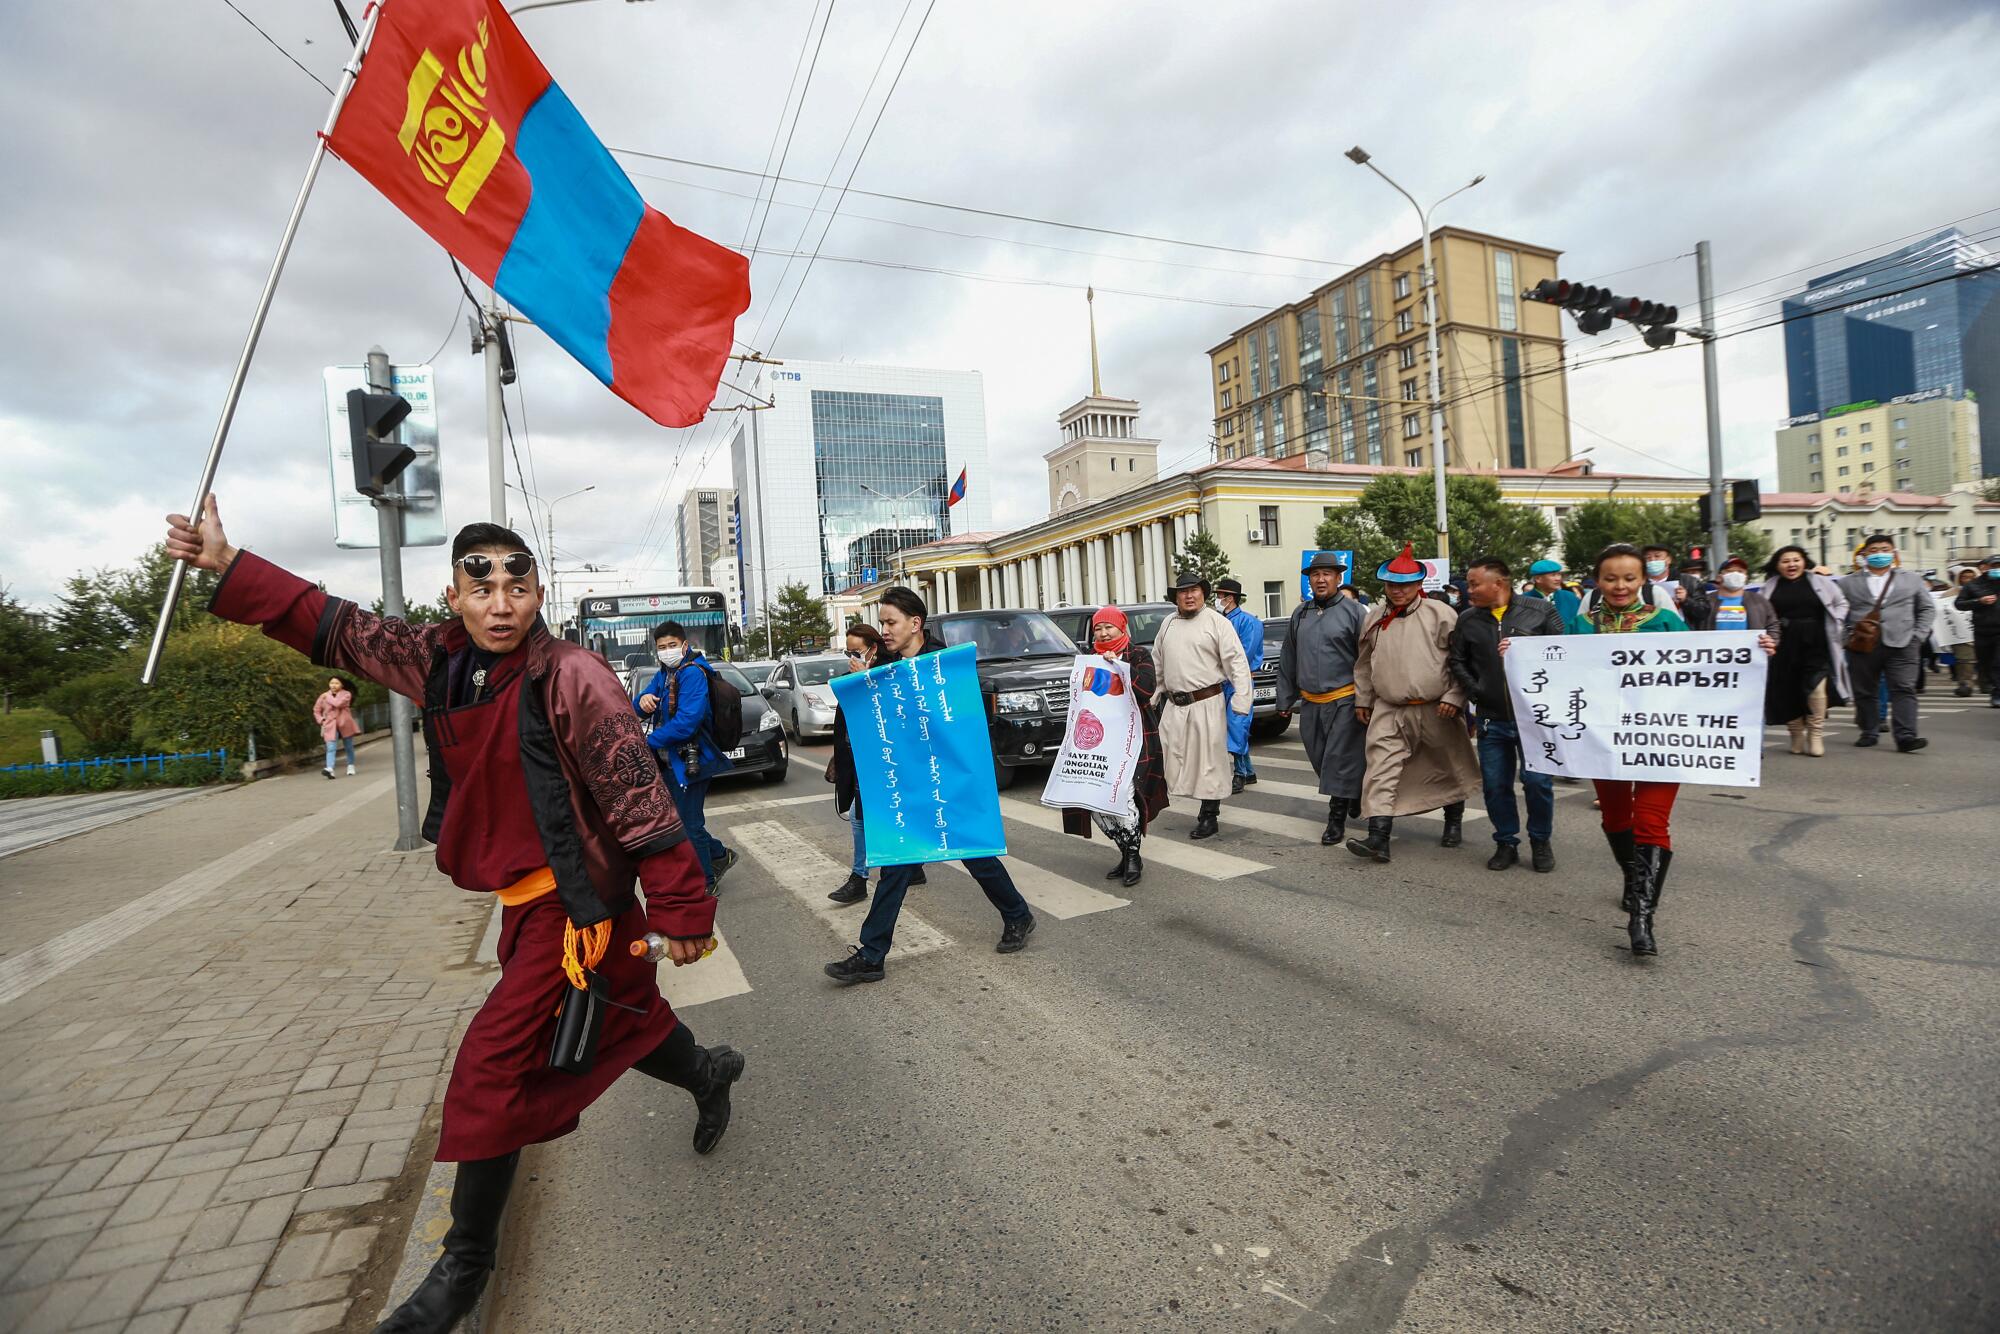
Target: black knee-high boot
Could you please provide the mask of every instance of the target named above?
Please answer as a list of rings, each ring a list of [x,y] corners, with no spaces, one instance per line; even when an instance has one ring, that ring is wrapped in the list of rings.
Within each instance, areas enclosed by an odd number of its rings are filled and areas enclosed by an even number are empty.
[[[518,1151],[501,1157],[459,1163],[452,1198],[452,1226],[444,1238],[442,1255],[409,1298],[376,1328],[376,1334],[446,1334],[476,1305],[496,1261],[500,1222],[518,1162]]]
[[[1393,833],[1393,817],[1367,817],[1368,834],[1365,840],[1349,839],[1346,845],[1349,851],[1355,855],[1383,863],[1391,861],[1390,845]]]
[[[706,1049],[696,1044],[686,1022],[681,1022],[654,1051],[634,1064],[634,1070],[689,1091],[696,1098],[698,1115],[692,1143],[697,1154],[709,1154],[716,1147],[732,1119],[731,1087],[741,1076],[746,1065],[744,1056],[725,1044]]]
[[[1443,809],[1444,826],[1439,845],[1447,848],[1461,846],[1463,840],[1462,823],[1466,804],[1462,801],[1448,804]]]
[[[1194,839],[1204,839],[1215,835],[1218,831],[1220,799],[1205,799],[1201,803],[1196,824],[1190,835]]]
[[[1329,800],[1327,823],[1320,840],[1322,846],[1332,846],[1343,842],[1346,820],[1349,807],[1349,799],[1336,796]]]
[[[1628,931],[1633,956],[1652,956],[1658,953],[1653,931],[1653,921],[1665,872],[1671,860],[1671,852],[1657,845],[1638,845],[1627,875],[1627,897],[1636,901],[1637,908],[1629,910]]]

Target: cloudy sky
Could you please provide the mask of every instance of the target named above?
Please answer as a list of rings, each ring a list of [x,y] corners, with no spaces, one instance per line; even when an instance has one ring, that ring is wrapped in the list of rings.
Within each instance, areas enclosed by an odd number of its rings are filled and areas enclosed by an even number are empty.
[[[1618,275],[1619,289],[1694,306],[1693,242],[1712,241],[1725,327],[1756,322],[1809,276],[1962,218],[1979,235],[2000,229],[1994,146],[2000,139],[2000,11],[1978,0],[1673,5],[1003,3],[938,0],[854,182],[872,191],[1290,256],[1279,260],[1053,228],[850,195],[787,319],[802,272],[825,222],[810,187],[786,187],[768,218],[739,337],[779,356],[973,368],[985,373],[996,519],[1007,527],[1041,518],[1055,414],[1089,387],[1081,284],[1096,283],[1107,391],[1140,398],[1164,464],[1200,457],[1210,426],[1205,349],[1249,318],[1413,236],[1407,204],[1340,154],[1358,142],[1417,195],[1432,199],[1484,172],[1438,219],[1561,248],[1572,276]],[[12,276],[0,336],[0,582],[29,604],[48,604],[70,572],[132,560],[187,501],[262,279],[328,95],[221,0],[83,7],[70,0],[11,0],[0,59],[0,236]],[[449,522],[485,517],[482,380],[445,256],[340,162],[328,161],[273,310],[216,485],[233,539],[360,596],[375,586],[375,554],[334,550],[320,369],[381,343],[399,363],[436,356]],[[756,172],[767,161],[815,7],[812,0],[736,4],[597,0],[523,14],[522,31],[608,145]],[[728,483],[719,434],[657,429],[531,330],[519,345],[522,397],[509,397],[532,490],[549,497],[596,484],[557,510],[562,563],[599,562],[635,588],[672,581],[671,500],[687,482]],[[1706,471],[1698,352],[1683,348],[1573,375],[1574,446],[1624,471]],[[839,185],[927,0],[835,0],[784,174]],[[1770,330],[1720,344],[1729,469],[1771,477],[1771,431],[1785,409],[1778,333]],[[677,221],[734,246],[756,233],[759,178],[626,156],[642,194]],[[306,70],[334,83],[346,49],[330,0],[236,0]],[[406,586],[422,597],[444,584],[442,552],[407,552]],[[956,277],[835,262],[831,255],[952,269]]]

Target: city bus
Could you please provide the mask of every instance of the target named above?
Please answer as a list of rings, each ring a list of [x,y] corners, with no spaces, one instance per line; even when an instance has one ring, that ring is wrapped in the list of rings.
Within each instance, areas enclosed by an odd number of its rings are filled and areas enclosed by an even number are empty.
[[[688,631],[690,643],[710,658],[723,658],[728,632],[725,597],[721,589],[685,588],[580,599],[577,624],[583,644],[602,654],[621,674],[629,667],[650,664],[654,661],[653,629],[663,621],[676,620]]]

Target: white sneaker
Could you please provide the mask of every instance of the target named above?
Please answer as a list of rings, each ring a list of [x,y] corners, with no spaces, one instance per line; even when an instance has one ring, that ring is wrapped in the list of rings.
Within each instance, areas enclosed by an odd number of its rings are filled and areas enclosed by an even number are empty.
[[[349,764],[346,768],[346,774],[353,777],[356,773],[355,765]]]

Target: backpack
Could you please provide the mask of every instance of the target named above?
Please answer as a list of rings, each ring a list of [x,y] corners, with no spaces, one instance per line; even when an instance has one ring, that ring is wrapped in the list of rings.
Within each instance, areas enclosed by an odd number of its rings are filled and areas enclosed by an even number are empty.
[[[705,673],[708,686],[708,715],[707,724],[711,739],[716,748],[725,754],[741,744],[743,733],[741,692],[737,687],[717,674],[703,656],[697,663],[682,665],[696,665]],[[667,713],[671,715],[678,710],[678,666],[667,680]]]
[[[742,698],[740,690],[713,670],[704,659],[700,665],[707,676],[709,691],[709,722],[712,738],[718,749],[726,754],[741,744],[743,736]]]

